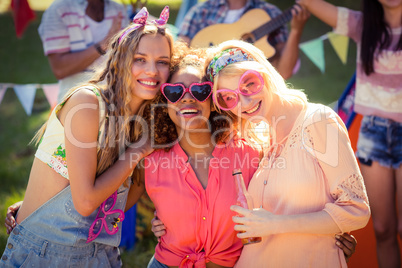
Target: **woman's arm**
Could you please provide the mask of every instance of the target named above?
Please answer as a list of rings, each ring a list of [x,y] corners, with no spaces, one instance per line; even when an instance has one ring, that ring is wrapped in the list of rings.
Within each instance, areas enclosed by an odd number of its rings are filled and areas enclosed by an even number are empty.
[[[315,16],[321,20],[325,23],[334,28],[336,27],[337,23],[337,7],[325,1],[321,0],[296,0],[296,2],[304,7]]]
[[[324,211],[310,213],[291,215],[276,215],[262,208],[251,210],[246,209],[239,206],[231,206],[231,209],[241,216],[233,216],[233,221],[238,224],[233,228],[239,232],[237,236],[240,238],[269,236],[273,234],[288,233],[332,234],[341,233],[340,229],[328,213]]]
[[[99,127],[99,106],[98,99],[92,91],[88,90],[81,90],[70,97],[62,109],[59,114],[60,121],[64,125],[65,131],[66,159],[67,159],[69,176],[73,202],[75,207],[80,214],[84,216],[88,216],[129,177],[140,159],[149,154],[152,150],[148,144],[139,144],[130,146],[119,158],[116,162],[98,177],[95,180],[97,165],[97,143]]]
[[[276,46],[277,51],[276,56],[270,58],[270,61],[274,67],[275,67],[285,80],[291,77],[299,56],[299,45],[305,23],[306,23],[310,15],[306,9],[299,6],[295,5],[292,11],[293,17],[290,24],[290,30],[288,38],[286,43],[281,43]]]
[[[125,211],[129,210],[131,207],[135,205],[145,191],[145,174],[144,169],[142,165],[142,160],[141,162],[138,166],[137,165],[139,178],[136,178],[140,181],[133,181],[133,185],[131,187],[129,191],[125,208]]]

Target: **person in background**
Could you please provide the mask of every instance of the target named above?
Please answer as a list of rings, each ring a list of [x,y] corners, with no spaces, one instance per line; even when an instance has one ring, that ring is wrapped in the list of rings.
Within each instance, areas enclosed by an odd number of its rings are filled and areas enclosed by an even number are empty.
[[[370,0],[363,0],[363,12],[350,10],[343,7],[337,7],[327,2],[319,0],[302,0],[297,1],[320,19],[332,27],[336,33],[348,36],[357,43],[356,89],[354,105],[354,110],[363,115],[357,146],[357,154],[370,202],[377,247],[377,258],[379,267],[401,267],[401,258],[398,237],[402,237],[402,108],[402,1]]]
[[[166,6],[158,20],[147,23],[148,12],[144,8],[134,19],[133,24],[124,29],[112,39],[108,60],[105,68],[89,83],[72,88],[52,112],[48,121],[38,132],[35,139],[39,145],[32,166],[24,200],[10,228],[14,228],[9,236],[6,247],[0,261],[0,267],[20,267],[26,264],[37,267],[118,267],[122,266],[119,250],[121,231],[121,224],[124,219],[124,211],[131,207],[140,197],[142,188],[137,185],[131,186],[137,173],[134,169],[139,161],[153,151],[147,138],[149,133],[148,125],[142,123],[141,118],[146,117],[147,108],[169,76],[170,61],[173,49],[173,37],[164,27],[170,14]]]
[[[107,58],[105,55],[107,46],[112,36],[123,28],[128,25],[128,18],[125,10],[123,6],[115,1],[107,0],[55,0],[44,13],[38,31],[41,38],[45,54],[48,58],[52,72],[59,81],[58,103],[62,99],[67,91],[71,88],[87,81],[93,76],[96,69],[104,67]]]
[[[253,198],[255,209],[251,210],[236,206],[230,208],[240,216],[233,216],[238,238],[262,237],[262,242],[251,246],[245,246],[235,267],[347,267],[343,252],[333,244],[334,235],[363,228],[369,220],[370,212],[367,195],[361,174],[349,140],[347,130],[339,116],[331,109],[323,105],[310,103],[302,91],[288,88],[284,80],[266,59],[262,51],[250,44],[242,41],[230,40],[212,48],[208,59],[206,72],[210,81],[214,83],[213,100],[218,109],[227,111],[247,122],[252,127],[243,129],[243,137],[258,137],[257,129],[253,124],[264,122],[269,139],[264,144],[264,156],[247,189]]]
[[[205,27],[219,23],[232,23],[237,21],[243,14],[252,9],[263,9],[273,19],[282,13],[277,7],[262,0],[208,0],[192,7],[187,13],[179,30],[178,37],[189,44],[194,36]],[[281,26],[279,29],[269,35],[267,40],[276,50],[276,54],[269,59],[272,64],[285,79],[291,78],[297,62],[299,53],[299,44],[304,26],[309,16],[308,12],[296,4],[292,12],[293,18],[290,24],[290,32],[288,32],[286,25]]]

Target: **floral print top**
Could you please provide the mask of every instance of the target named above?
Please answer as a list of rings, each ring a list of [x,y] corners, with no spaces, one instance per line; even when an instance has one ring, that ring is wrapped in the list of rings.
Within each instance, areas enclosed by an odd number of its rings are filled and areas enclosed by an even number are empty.
[[[63,126],[58,119],[57,114],[72,95],[83,88],[90,89],[97,97],[99,101],[100,113],[100,123],[98,141],[98,147],[101,143],[100,139],[105,136],[100,134],[104,133],[105,109],[105,104],[99,92],[99,89],[95,87],[85,86],[86,87],[81,87],[74,91],[62,102],[55,107],[51,114],[44,134],[41,140],[35,156],[40,160],[45,163],[55,171],[68,180],[68,174],[65,149],[65,135]]]

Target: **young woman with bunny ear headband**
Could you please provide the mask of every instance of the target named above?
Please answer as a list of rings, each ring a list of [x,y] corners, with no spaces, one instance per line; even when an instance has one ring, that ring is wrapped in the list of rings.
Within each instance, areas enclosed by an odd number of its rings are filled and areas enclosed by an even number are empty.
[[[7,246],[0,261],[0,267],[19,267],[24,264],[34,265],[40,267],[70,266],[87,267],[118,267],[122,265],[117,247],[120,242],[121,222],[124,218],[123,210],[131,206],[142,193],[137,185],[131,187],[133,170],[140,159],[152,152],[148,139],[148,126],[141,121],[145,108],[159,91],[161,85],[168,80],[173,41],[172,35],[162,26],[167,22],[169,10],[166,6],[158,20],[147,23],[148,11],[144,9],[134,18],[133,23],[115,36],[112,42],[106,67],[100,72],[98,77],[86,84],[70,90],[62,102],[54,109],[49,120],[35,137],[39,144],[31,171],[24,201],[16,217],[16,223],[7,242]]]

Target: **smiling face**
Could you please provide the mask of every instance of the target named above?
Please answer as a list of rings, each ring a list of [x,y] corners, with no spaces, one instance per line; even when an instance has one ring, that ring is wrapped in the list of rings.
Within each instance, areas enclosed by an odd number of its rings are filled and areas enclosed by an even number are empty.
[[[168,103],[168,112],[169,116],[176,126],[177,132],[181,134],[181,131],[191,130],[195,129],[208,128],[208,121],[211,110],[211,96],[205,102],[200,102],[193,98],[190,93],[186,93],[181,100],[175,103]],[[202,70],[196,68],[191,66],[186,67],[178,70],[171,78],[170,83],[175,84],[183,84],[187,88],[193,83],[198,83],[202,82]],[[202,133],[201,131],[196,133]]]
[[[166,37],[156,33],[154,34],[147,34],[142,37],[138,45],[137,50],[135,53],[131,70],[132,78],[132,83],[131,85],[133,96],[144,100],[149,100],[154,98],[161,85],[166,82],[169,76],[170,52],[170,46]]]
[[[272,102],[270,95],[265,87],[259,92],[253,95],[246,96],[238,93],[238,103],[233,109],[229,110],[236,115],[240,116],[244,119],[248,120],[254,117],[259,116],[267,117],[268,115],[270,106]],[[239,85],[239,81],[242,75],[243,74],[237,75],[223,75],[219,77],[217,87],[218,90],[222,89],[226,89],[236,91]]]

